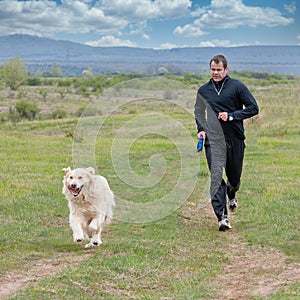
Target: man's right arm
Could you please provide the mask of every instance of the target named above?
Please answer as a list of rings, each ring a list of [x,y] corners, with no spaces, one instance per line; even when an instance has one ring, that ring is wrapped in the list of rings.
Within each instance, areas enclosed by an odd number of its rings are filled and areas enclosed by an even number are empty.
[[[205,110],[206,112],[206,107],[204,99],[200,94],[198,91],[194,109],[195,121],[196,121],[198,133],[203,132],[204,132],[204,128],[206,121],[206,115]]]

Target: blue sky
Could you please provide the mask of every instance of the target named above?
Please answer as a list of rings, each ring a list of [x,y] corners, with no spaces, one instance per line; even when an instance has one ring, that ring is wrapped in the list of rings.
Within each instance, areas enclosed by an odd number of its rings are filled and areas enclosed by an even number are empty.
[[[60,40],[68,40],[94,46],[125,46],[160,49],[180,47],[186,47],[223,46],[228,47],[248,45],[300,45],[300,15],[297,0],[199,0],[195,1],[187,0],[0,0],[0,35],[17,34],[17,33],[28,34]]]

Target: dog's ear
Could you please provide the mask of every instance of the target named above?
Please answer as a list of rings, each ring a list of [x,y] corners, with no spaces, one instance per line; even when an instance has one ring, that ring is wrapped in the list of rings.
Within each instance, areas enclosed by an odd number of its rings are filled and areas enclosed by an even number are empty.
[[[67,168],[63,168],[62,171],[66,174],[70,172],[71,172],[71,168],[69,167]]]
[[[95,175],[95,171],[94,168],[90,167],[86,168],[86,169],[91,175]]]

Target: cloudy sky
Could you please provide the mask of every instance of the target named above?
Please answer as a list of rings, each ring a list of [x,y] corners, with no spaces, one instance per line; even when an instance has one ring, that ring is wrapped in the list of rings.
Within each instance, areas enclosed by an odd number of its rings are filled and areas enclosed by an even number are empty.
[[[138,0],[0,0],[0,35],[4,35],[20,33],[52,38],[59,40],[68,40],[94,46],[128,46],[159,49],[176,47],[260,45],[300,45],[300,22],[299,1],[292,0]]]

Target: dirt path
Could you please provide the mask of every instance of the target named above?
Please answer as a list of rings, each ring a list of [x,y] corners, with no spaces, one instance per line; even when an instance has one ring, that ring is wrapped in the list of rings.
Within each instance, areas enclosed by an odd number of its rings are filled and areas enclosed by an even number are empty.
[[[22,270],[14,271],[6,275],[0,279],[0,299],[4,299],[14,295],[20,290],[25,288],[30,285],[33,281],[37,281],[52,276],[67,267],[73,265],[79,264],[90,257],[90,253],[86,251],[86,253],[78,255],[63,253],[56,255],[56,257],[51,259],[43,260],[36,261],[28,271]]]
[[[217,279],[218,285],[223,287],[219,294],[220,298],[236,300],[239,299],[252,299],[255,295],[264,298],[276,292],[285,285],[290,284],[300,278],[300,264],[292,263],[287,263],[287,258],[283,253],[277,250],[268,248],[260,248],[256,246],[250,247],[248,245],[239,243],[236,237],[236,233],[233,232],[229,238],[231,241],[227,251],[230,253],[230,260],[228,264],[224,265],[224,272]]]
[[[229,263],[223,266],[223,273],[218,276],[214,283],[209,283],[216,287],[216,291],[219,291],[214,300],[222,299],[239,300],[253,299],[254,295],[264,298],[272,294],[285,285],[293,283],[300,278],[300,263],[287,263],[287,258],[283,253],[277,250],[268,248],[259,248],[257,245],[252,247],[240,241],[238,233],[234,228],[233,230],[221,234],[225,235],[228,246],[226,250],[229,254]],[[54,275],[68,266],[79,264],[89,258],[93,253],[88,251],[76,256],[74,254],[62,253],[51,259],[38,261],[27,271],[14,271],[0,279],[0,299],[4,299],[15,294],[20,290],[25,288],[30,285],[33,281],[37,281]],[[209,204],[204,208],[205,212],[211,216],[213,221],[215,217]]]
[[[300,263],[288,263],[287,258],[282,252],[268,247],[262,248],[257,246],[250,246],[245,243],[241,243],[238,233],[235,229],[219,234],[226,234],[226,240],[228,244],[226,251],[229,255],[229,263],[223,266],[224,272],[216,278],[215,283],[219,292],[215,300],[220,299],[241,300],[253,299],[253,297],[258,296],[262,298],[266,298],[277,291],[285,285],[288,285],[300,279]],[[213,211],[210,204],[205,207],[205,211],[213,218],[215,218]],[[234,221],[234,215],[230,217]]]

